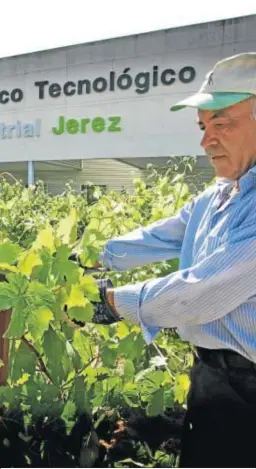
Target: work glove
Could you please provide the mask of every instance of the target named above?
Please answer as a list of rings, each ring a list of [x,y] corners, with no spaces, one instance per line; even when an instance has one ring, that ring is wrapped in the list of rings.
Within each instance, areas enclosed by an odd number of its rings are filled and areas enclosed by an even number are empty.
[[[119,321],[123,319],[119,316],[117,316],[114,310],[107,300],[107,289],[113,288],[113,284],[110,279],[106,278],[107,279],[97,279],[96,282],[98,286],[99,290],[100,302],[93,302],[94,314],[92,320],[93,323],[102,324],[108,325]]]

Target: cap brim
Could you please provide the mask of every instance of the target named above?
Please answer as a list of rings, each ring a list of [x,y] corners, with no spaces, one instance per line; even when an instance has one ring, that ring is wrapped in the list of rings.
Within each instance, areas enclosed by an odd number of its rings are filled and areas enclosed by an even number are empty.
[[[214,92],[212,93],[198,93],[174,105],[169,109],[172,111],[177,111],[182,109],[186,107],[192,107],[204,110],[216,110],[226,108],[245,100],[255,95],[251,93],[240,93]]]

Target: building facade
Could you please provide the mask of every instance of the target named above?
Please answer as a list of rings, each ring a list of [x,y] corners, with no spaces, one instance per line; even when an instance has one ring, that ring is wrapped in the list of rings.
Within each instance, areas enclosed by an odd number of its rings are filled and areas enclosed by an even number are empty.
[[[192,108],[178,112],[170,112],[170,105],[197,91],[200,87],[206,74],[218,60],[234,54],[256,50],[256,15],[135,35],[0,59],[0,173],[7,172],[27,183],[27,161],[33,162],[36,178],[43,180],[50,191],[54,193],[61,192],[66,181],[71,178],[78,191],[89,181],[97,185],[105,185],[112,189],[132,188],[132,178],[145,177],[147,163],[162,164],[174,156],[198,156],[197,169],[202,180],[209,181],[213,176],[213,171],[203,154],[200,144],[200,132],[195,124],[196,112]]]

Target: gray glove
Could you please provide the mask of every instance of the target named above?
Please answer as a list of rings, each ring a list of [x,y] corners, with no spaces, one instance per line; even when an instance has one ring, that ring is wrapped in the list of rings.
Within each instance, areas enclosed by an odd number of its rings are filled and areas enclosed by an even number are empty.
[[[111,305],[107,302],[107,289],[113,288],[113,284],[110,279],[100,279],[95,281],[99,288],[99,293],[101,302],[93,302],[94,308],[94,315],[92,319],[92,323],[103,324],[108,325],[119,321],[124,318],[117,316]]]

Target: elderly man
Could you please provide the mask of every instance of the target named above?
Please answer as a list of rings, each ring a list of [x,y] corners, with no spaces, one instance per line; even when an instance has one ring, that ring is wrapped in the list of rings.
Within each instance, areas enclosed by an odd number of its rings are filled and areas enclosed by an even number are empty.
[[[219,61],[208,75],[199,92],[171,108],[174,111],[189,106],[197,108],[199,126],[202,132],[201,144],[218,177],[218,182],[210,187],[182,209],[176,216],[162,220],[107,242],[100,260],[107,268],[122,271],[149,263],[179,257],[180,261],[179,271],[162,278],[152,279],[137,284],[113,288],[107,279],[100,286],[102,302],[95,305],[94,322],[110,323],[123,318],[140,324],[146,341],[150,343],[160,328],[176,328],[181,338],[195,345],[197,353],[191,375],[191,384],[183,434],[180,463],[180,467],[256,467],[256,369],[256,101],[256,53],[244,53]]]

